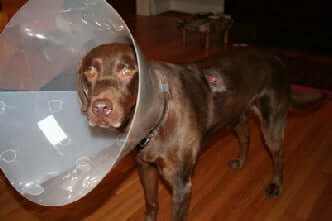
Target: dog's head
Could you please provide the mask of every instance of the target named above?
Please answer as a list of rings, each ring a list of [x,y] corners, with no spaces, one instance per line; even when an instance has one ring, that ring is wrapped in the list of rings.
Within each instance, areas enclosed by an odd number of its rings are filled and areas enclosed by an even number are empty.
[[[77,75],[77,88],[82,112],[87,113],[88,121],[90,126],[98,126],[104,128],[114,128],[118,129],[124,127],[128,122],[130,118],[136,102],[138,90],[138,68],[134,50],[132,46],[128,44],[120,44],[116,43],[99,46],[93,49],[82,59]]]

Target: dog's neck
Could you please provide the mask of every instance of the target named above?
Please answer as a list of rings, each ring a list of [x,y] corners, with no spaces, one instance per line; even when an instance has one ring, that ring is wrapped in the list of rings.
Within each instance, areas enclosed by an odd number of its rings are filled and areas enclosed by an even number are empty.
[[[168,110],[168,104],[169,90],[167,78],[164,74],[158,71],[155,71],[156,76],[159,81],[159,84],[160,92],[163,93],[163,97],[164,101],[163,110],[160,118],[156,124],[149,132],[136,146],[136,152],[138,153],[142,151],[150,142],[153,137],[157,134],[162,125],[165,120]]]
[[[168,102],[166,98],[164,100],[164,106],[161,118],[159,120],[157,123],[149,132],[136,146],[136,150],[138,153],[142,151],[149,143],[153,137],[157,134],[158,134],[158,132],[161,127],[163,122],[164,122],[166,114],[168,110]]]

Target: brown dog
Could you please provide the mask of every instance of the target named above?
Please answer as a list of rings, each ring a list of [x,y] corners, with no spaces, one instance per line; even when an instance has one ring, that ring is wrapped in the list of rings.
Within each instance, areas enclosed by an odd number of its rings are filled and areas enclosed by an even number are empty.
[[[238,136],[240,141],[240,153],[238,157],[230,162],[229,166],[233,168],[242,168],[246,161],[249,144],[249,133],[246,121],[249,112],[253,110],[259,117],[264,138],[271,155],[273,163],[273,174],[271,183],[266,187],[267,196],[276,196],[280,194],[283,181],[283,154],[282,147],[284,140],[284,132],[289,106],[296,107],[309,105],[324,99],[320,93],[315,96],[305,97],[293,96],[290,92],[287,72],[278,58],[253,50],[246,50],[242,52],[228,52],[222,55],[206,59],[197,63],[183,65],[164,63],[155,63],[150,66],[159,79],[166,79],[169,86],[169,90],[164,113],[160,122],[156,135],[152,137],[148,145],[137,152],[137,158],[140,176],[144,189],[146,204],[146,220],[156,220],[156,215],[158,208],[157,195],[158,175],[162,177],[172,189],[173,203],[173,220],[185,220],[191,193],[191,175],[203,142],[205,138],[227,125],[231,125]],[[87,113],[89,124],[93,126],[121,129],[126,127],[130,121],[138,90],[138,74],[137,64],[133,48],[126,44],[101,45],[89,52],[83,60],[77,75],[79,96],[82,106],[82,111]]]

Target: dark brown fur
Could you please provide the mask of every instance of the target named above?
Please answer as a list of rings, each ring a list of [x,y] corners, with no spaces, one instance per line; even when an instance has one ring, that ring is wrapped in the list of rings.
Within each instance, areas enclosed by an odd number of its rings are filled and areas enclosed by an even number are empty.
[[[169,86],[168,99],[168,110],[158,133],[144,149],[137,153],[137,159],[140,177],[144,190],[146,202],[146,220],[150,221],[155,220],[158,209],[158,177],[161,176],[171,188],[173,199],[173,221],[185,220],[191,195],[191,175],[204,140],[209,136],[227,125],[231,125],[239,138],[240,144],[240,151],[239,156],[230,162],[229,166],[233,168],[242,168],[246,162],[249,144],[249,133],[246,121],[249,112],[254,111],[260,119],[262,132],[273,162],[273,174],[271,183],[266,187],[267,196],[276,196],[280,194],[283,181],[283,153],[284,131],[289,106],[300,106],[309,103],[314,103],[322,99],[321,94],[312,99],[301,101],[290,94],[288,75],[279,59],[255,50],[247,50],[243,52],[228,52],[222,55],[206,59],[197,63],[180,65],[167,63],[154,63],[150,65],[157,77],[166,79]],[[130,111],[135,103],[135,99],[137,95],[137,72],[125,79],[120,78],[115,64],[129,64],[133,70],[137,67],[133,50],[129,45],[113,44],[101,46],[93,50],[84,58],[78,74],[78,89],[83,111],[87,111],[88,119],[97,118],[91,110],[94,100],[102,98],[114,102],[122,97],[127,103],[117,102],[121,109],[117,116],[121,119],[119,128],[126,124]],[[84,74],[93,63],[93,59],[99,59],[99,66],[92,70],[105,72],[96,79],[94,89],[92,89],[92,82],[88,82]],[[106,119],[102,127],[113,127],[112,122]],[[116,108],[111,110],[117,112]],[[101,114],[103,118],[105,114]]]

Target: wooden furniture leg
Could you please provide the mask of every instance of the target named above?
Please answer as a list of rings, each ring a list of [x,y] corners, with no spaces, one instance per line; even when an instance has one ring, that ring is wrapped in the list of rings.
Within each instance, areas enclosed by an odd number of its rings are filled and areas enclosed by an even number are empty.
[[[186,37],[187,34],[185,29],[183,27],[182,32],[182,37],[184,46],[186,46],[187,36]]]
[[[209,49],[210,47],[210,32],[206,32],[205,48],[205,49]]]
[[[229,32],[227,29],[224,33],[224,47],[227,47],[229,39]]]

